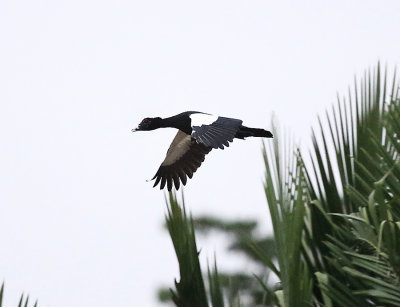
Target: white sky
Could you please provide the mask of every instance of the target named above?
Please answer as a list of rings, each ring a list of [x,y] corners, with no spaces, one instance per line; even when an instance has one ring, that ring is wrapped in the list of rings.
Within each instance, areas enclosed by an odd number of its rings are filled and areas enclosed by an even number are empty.
[[[297,139],[309,140],[311,123],[336,99],[336,93],[345,94],[355,75],[360,75],[379,60],[391,69],[400,62],[400,1],[390,1],[95,1],[35,1],[1,0],[0,8],[0,278],[6,281],[5,306],[15,306],[21,292],[26,291],[43,306],[152,306],[156,304],[155,289],[162,284],[171,284],[178,275],[177,266],[170,239],[162,229],[165,211],[164,195],[146,182],[157,170],[176,131],[170,129],[133,134],[129,131],[147,116],[170,116],[186,110],[196,110],[243,119],[246,126],[269,128],[270,117],[273,112],[282,126],[290,129]],[[194,214],[214,214],[228,218],[241,217],[259,218],[268,230],[268,211],[262,187],[263,167],[260,139],[237,140],[227,151],[212,151],[185,190],[187,205]],[[201,245],[203,261],[212,254],[218,243]],[[219,262],[230,263],[230,258],[220,257]]]

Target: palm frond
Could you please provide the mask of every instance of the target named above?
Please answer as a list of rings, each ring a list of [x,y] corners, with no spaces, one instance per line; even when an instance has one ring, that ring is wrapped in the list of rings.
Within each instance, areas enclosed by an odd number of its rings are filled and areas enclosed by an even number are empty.
[[[313,292],[315,297],[320,303],[328,300],[334,304],[350,306],[397,305],[400,294],[392,291],[399,286],[399,220],[392,217],[399,217],[400,184],[399,177],[400,140],[399,135],[399,99],[396,95],[393,86],[389,98],[386,72],[382,78],[379,64],[376,70],[365,75],[359,90],[356,83],[354,94],[347,99],[348,103],[339,101],[337,106],[327,118],[328,131],[320,121],[320,139],[313,134],[314,151],[311,165],[306,172],[311,198],[315,200],[310,203],[306,223],[311,225],[305,235],[306,248],[305,259],[309,259],[318,282]]]
[[[302,161],[298,152],[294,153],[294,147],[288,142],[281,147],[279,135],[274,124],[273,127],[274,141],[268,149],[264,148],[263,152],[266,169],[266,174],[265,191],[273,225],[275,242],[276,253],[279,266],[279,270],[273,265],[271,260],[263,262],[276,272],[282,283],[282,291],[276,291],[277,300],[284,306],[304,306],[311,303],[311,287],[312,283],[306,263],[302,261],[301,251],[302,243],[302,234],[305,226],[304,222],[305,212],[305,202],[307,198],[306,184]],[[290,158],[293,154],[294,158]]]
[[[18,307],[28,307],[29,305],[29,295],[27,296],[24,295],[24,293],[22,293],[18,305]],[[0,307],[4,306],[3,305],[4,289],[4,282],[3,282],[0,288]],[[38,303],[37,299],[32,307],[37,307]]]
[[[310,165],[304,165],[301,154],[291,146],[281,147],[277,138],[272,148],[263,150],[266,169],[265,191],[271,214],[279,268],[267,261],[263,263],[274,270],[282,283],[282,290],[276,292],[277,301],[283,306],[294,306],[301,304],[352,306],[397,305],[400,293],[393,290],[399,287],[400,247],[400,104],[397,87],[388,85],[386,72],[382,74],[379,64],[374,71],[366,73],[360,84],[355,82],[354,92],[346,99],[338,99],[337,105],[326,116],[326,120],[319,119],[319,134],[314,130],[312,134],[313,148]]]
[[[310,154],[311,164],[305,164],[299,149],[286,139],[283,143],[273,123],[274,140],[263,146],[263,153],[266,171],[264,189],[270,212],[274,234],[273,244],[267,240],[275,252],[271,254],[252,238],[254,223],[228,223],[215,219],[205,219],[199,224],[206,228],[223,229],[235,237],[237,242],[234,248],[250,255],[281,280],[278,287],[267,286],[266,279],[255,274],[255,279],[262,290],[264,304],[277,304],[281,306],[400,306],[400,211],[400,93],[396,78],[389,84],[386,71],[382,73],[379,64],[376,69],[365,74],[361,82],[355,82],[353,90],[346,99],[340,99],[324,119],[319,118],[319,131],[312,131],[313,148]],[[180,208],[174,195],[170,194],[167,222],[180,265],[181,279],[173,293],[175,303],[188,302],[189,297],[201,296],[200,302],[207,303],[196,247],[192,220],[187,218],[185,210]],[[239,296],[228,295],[222,290],[231,285],[230,293],[235,293],[233,284],[219,273],[214,263],[214,273],[208,272],[212,305],[221,306],[227,301],[230,307],[243,305]],[[238,276],[238,279],[249,279],[248,275]]]
[[[166,220],[167,227],[170,234],[179,264],[180,276],[180,282],[175,281],[176,290],[171,290],[173,300],[176,305],[184,307],[189,306],[193,306],[204,307],[208,306],[207,297],[199,261],[198,256],[199,252],[197,249],[194,228],[191,218],[188,218],[185,209],[184,202],[182,208],[179,205],[175,195],[170,192],[167,205],[168,209]]]
[[[211,303],[213,307],[224,307],[223,291],[220,282],[220,278],[218,274],[218,268],[217,270],[216,260],[214,260],[214,267],[212,273],[209,267],[208,270],[208,276],[210,293]]]

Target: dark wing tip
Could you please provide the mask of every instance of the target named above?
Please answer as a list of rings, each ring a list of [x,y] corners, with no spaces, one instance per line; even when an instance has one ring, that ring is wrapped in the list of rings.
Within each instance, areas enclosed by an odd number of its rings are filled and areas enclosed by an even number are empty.
[[[212,149],[211,147],[207,147],[202,144],[198,144],[193,138],[191,142],[190,148],[182,157],[172,164],[168,165],[164,165],[162,164],[155,175],[152,180],[157,179],[152,187],[156,187],[160,183],[160,191],[166,187],[170,192],[174,186],[177,191],[178,190],[181,182],[185,186],[187,182],[187,178],[191,179],[196,171],[201,165],[205,159],[205,155],[209,153]]]
[[[168,191],[171,191],[172,189],[172,185],[173,187],[172,182],[172,178],[171,177],[167,177],[167,185]]]
[[[156,173],[156,175],[152,180],[157,177],[156,181],[155,182],[153,186],[154,187],[156,187],[160,181],[161,180],[161,176],[158,175],[158,177]]]
[[[180,185],[179,177],[178,174],[175,174],[175,176],[173,176],[174,186],[175,184],[175,189],[178,190]]]
[[[160,190],[164,188],[166,184],[166,177],[162,177],[160,185]]]

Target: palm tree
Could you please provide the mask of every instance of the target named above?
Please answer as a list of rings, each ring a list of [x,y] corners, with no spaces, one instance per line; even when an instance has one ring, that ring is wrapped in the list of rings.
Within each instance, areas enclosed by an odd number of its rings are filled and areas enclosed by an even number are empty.
[[[318,132],[312,132],[313,147],[307,162],[299,148],[290,142],[282,143],[278,132],[273,133],[277,137],[263,149],[266,170],[265,183],[265,192],[273,223],[276,261],[264,253],[254,243],[248,242],[261,262],[279,278],[282,287],[274,290],[260,278],[256,277],[266,296],[272,294],[279,306],[400,306],[400,100],[399,89],[394,76],[389,85],[386,70],[382,75],[379,63],[374,70],[365,74],[360,83],[355,82],[353,93],[349,93],[348,99],[340,99],[324,119],[320,118]],[[209,274],[211,299],[207,299],[204,285],[200,289],[204,294],[201,306],[224,306],[223,292],[215,266],[214,273]],[[193,224],[187,219],[187,224],[191,229],[190,238],[195,241]],[[190,272],[201,278],[200,266]],[[192,243],[191,256],[197,257],[197,248]],[[172,233],[169,225],[171,237],[176,241],[178,233]],[[180,208],[173,196],[170,201]],[[186,298],[191,300],[192,294],[185,293]],[[181,255],[180,263],[188,259]],[[180,290],[178,286],[175,294],[179,296]],[[168,219],[173,223],[171,213]],[[193,276],[186,280],[194,280]],[[179,306],[195,306],[189,304]]]
[[[382,78],[379,64],[374,72],[366,74],[359,87],[356,83],[354,94],[339,102],[324,122],[320,119],[320,138],[313,132],[313,150],[311,154],[311,165],[306,165],[299,150],[286,151],[287,159],[280,152],[279,138],[264,154],[266,167],[266,180],[265,189],[273,223],[279,267],[279,276],[282,282],[281,305],[286,306],[322,305],[351,306],[400,305],[399,281],[400,247],[399,243],[400,203],[400,101],[394,78],[390,93],[388,91],[386,72]]]

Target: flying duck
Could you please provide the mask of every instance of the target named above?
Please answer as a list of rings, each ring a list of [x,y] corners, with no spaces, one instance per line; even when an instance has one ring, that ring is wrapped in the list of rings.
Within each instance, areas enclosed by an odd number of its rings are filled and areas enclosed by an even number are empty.
[[[160,190],[166,186],[170,192],[174,184],[177,191],[180,185],[180,180],[184,186],[187,181],[187,177],[191,178],[204,160],[206,155],[213,149],[224,149],[224,146],[228,147],[234,138],[243,139],[247,137],[260,137],[273,138],[272,133],[263,129],[255,128],[250,128],[242,125],[242,120],[231,118],[223,117],[195,111],[187,111],[171,117],[165,118],[156,117],[143,119],[136,129],[132,129],[133,132],[138,131],[149,131],[161,128],[171,127],[179,130],[172,142],[168,150],[165,158],[152,180],[156,179],[153,187],[156,187],[160,182]]]

